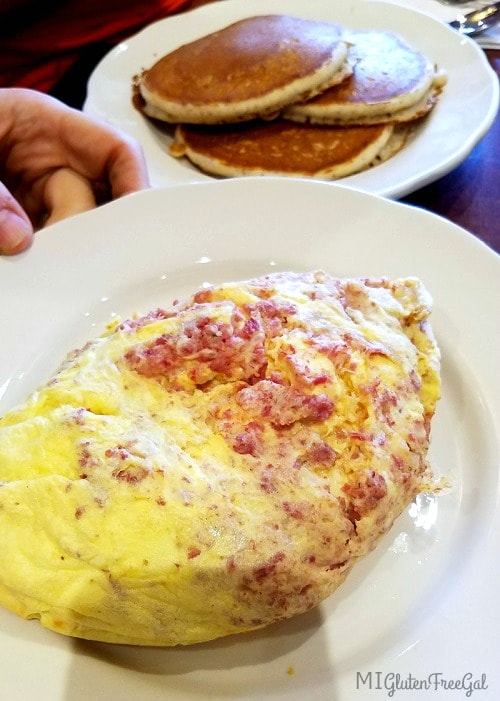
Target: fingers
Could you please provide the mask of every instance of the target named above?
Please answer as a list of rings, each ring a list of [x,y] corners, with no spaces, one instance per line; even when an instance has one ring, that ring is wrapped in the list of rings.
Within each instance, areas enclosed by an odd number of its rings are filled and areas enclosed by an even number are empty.
[[[99,182],[107,184],[113,199],[149,187],[149,183],[143,151],[139,143],[132,138],[108,124],[68,108],[60,125],[68,166],[94,182]]]
[[[50,224],[71,215],[88,210],[106,201],[149,187],[145,161],[141,146],[132,138],[104,122],[85,115],[47,96],[28,90],[12,88],[0,90],[0,137],[6,184],[16,196],[4,188],[0,201],[0,252],[17,252],[30,244],[33,234],[33,227]]]
[[[68,168],[59,168],[47,178],[44,186],[43,199],[44,208],[47,213],[44,226],[55,223],[67,217],[93,209],[97,205],[92,185],[87,179]],[[0,254],[13,254],[21,251],[31,244],[33,237],[33,227],[28,216],[21,206],[4,185],[0,182]],[[127,188],[127,181],[123,178],[123,185]]]
[[[149,184],[145,162],[142,149],[137,143],[127,140],[121,137],[118,142],[117,148],[113,152],[108,164],[108,174],[111,191],[113,198],[119,197],[149,187]]]
[[[4,185],[0,182],[0,254],[14,254],[26,248],[31,244],[33,236],[33,228],[27,215],[19,204]]]
[[[67,168],[61,168],[53,173],[46,181],[44,192],[44,203],[48,215],[45,221],[44,226],[57,222],[69,216],[89,210],[95,207],[96,203],[92,186],[87,179]]]

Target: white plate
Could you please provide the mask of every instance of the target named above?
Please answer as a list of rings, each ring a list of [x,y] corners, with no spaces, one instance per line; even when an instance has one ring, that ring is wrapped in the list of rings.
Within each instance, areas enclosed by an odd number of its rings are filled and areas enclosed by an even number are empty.
[[[183,701],[187,699],[258,701],[269,699],[336,701],[387,699],[387,693],[374,687],[390,683],[390,674],[410,674],[420,680],[440,671],[446,680],[486,674],[492,697],[475,693],[477,700],[498,698],[499,549],[498,460],[500,446],[497,306],[499,297],[500,257],[465,231],[427,212],[343,187],[303,180],[251,178],[172,187],[135,194],[37,233],[33,249],[13,258],[0,258],[0,298],[3,302],[0,353],[0,413],[13,406],[54,371],[66,352],[101,332],[108,320],[170,303],[204,283],[238,279],[280,269],[306,270],[321,267],[339,276],[419,275],[435,299],[433,323],[443,354],[443,393],[432,429],[431,459],[438,473],[454,473],[455,489],[402,515],[375,552],[357,565],[343,587],[315,611],[263,631],[182,649],[148,649],[92,643],[65,638],[0,610],[0,697],[28,701]],[[414,699],[413,693],[400,691],[395,699]],[[435,699],[466,697],[436,692]]]
[[[463,161],[491,125],[497,111],[499,99],[498,80],[480,48],[472,40],[462,37],[431,17],[394,4],[359,0],[251,0],[224,0],[157,22],[114,49],[98,65],[89,81],[85,110],[122,128],[137,138],[143,145],[152,183],[156,186],[213,179],[189,165],[186,159],[177,160],[168,155],[171,137],[147,120],[131,104],[132,78],[176,47],[251,14],[283,13],[338,22],[353,28],[378,28],[396,32],[448,72],[449,81],[437,107],[416,136],[396,157],[373,169],[345,178],[343,183],[371,193],[393,197],[402,197],[444,175]]]

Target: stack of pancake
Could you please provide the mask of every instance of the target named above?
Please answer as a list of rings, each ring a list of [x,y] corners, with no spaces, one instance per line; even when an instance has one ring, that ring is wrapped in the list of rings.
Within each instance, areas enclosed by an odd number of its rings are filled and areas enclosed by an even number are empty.
[[[424,55],[409,46],[397,35],[377,30],[354,31],[332,23],[279,15],[264,15],[247,18],[178,48],[160,59],[139,77],[136,86],[140,94],[144,114],[151,118],[176,125],[175,136],[169,152],[176,157],[186,157],[205,172],[215,175],[230,176],[271,174],[336,179],[364,170],[391,157],[403,147],[411,128],[432,111],[447,79]]]

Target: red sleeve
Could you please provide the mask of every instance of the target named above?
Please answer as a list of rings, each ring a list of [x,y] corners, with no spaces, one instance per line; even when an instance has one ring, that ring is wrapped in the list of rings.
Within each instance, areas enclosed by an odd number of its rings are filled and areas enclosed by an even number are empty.
[[[78,58],[82,47],[95,42],[109,42],[110,46],[134,34],[148,24],[171,14],[187,4],[188,0],[67,0],[44,16],[26,21],[20,29],[2,38],[0,42],[0,87],[26,87],[48,92],[52,87]]]

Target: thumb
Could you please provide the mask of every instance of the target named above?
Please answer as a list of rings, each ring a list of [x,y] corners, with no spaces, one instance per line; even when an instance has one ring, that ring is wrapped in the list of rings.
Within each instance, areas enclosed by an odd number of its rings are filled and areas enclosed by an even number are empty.
[[[0,181],[0,254],[13,254],[19,252],[30,245],[33,237],[33,228],[29,218],[20,205],[5,186]]]

